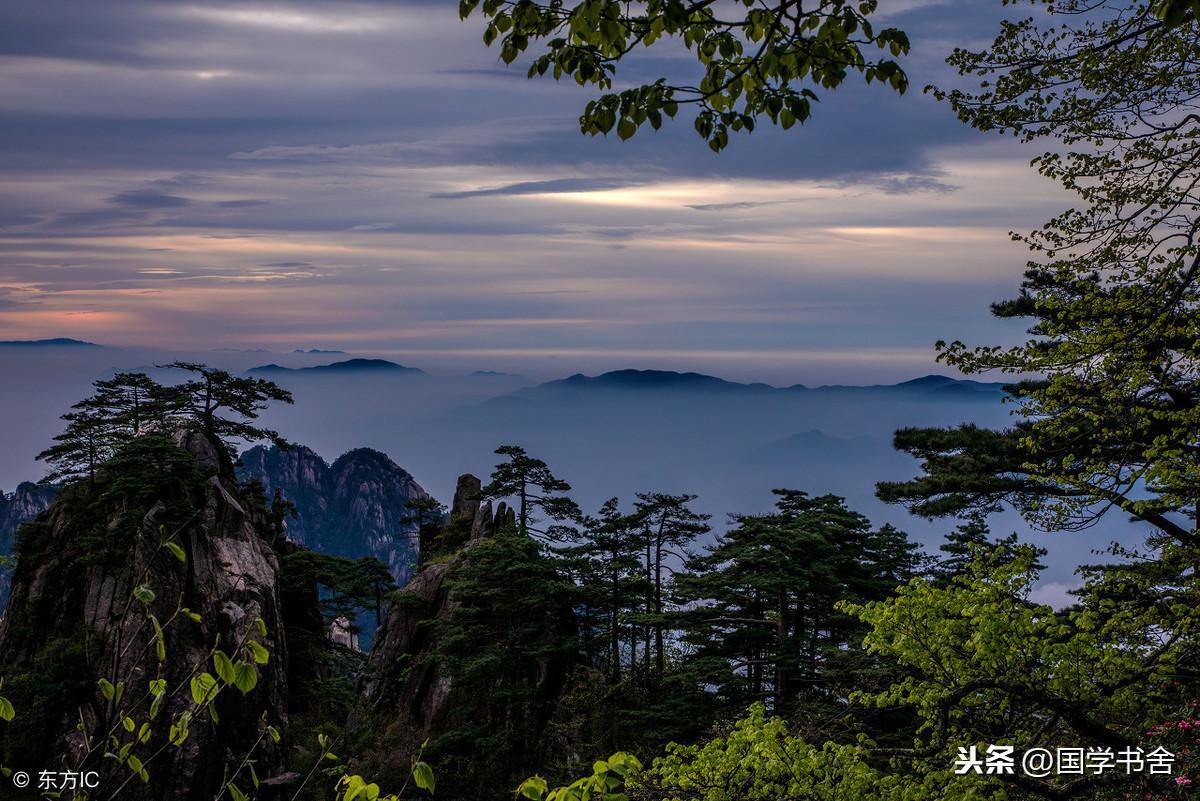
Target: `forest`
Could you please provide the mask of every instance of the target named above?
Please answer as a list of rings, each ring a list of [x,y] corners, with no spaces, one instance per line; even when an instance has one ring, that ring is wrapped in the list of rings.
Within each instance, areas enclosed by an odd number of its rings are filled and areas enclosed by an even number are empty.
[[[384,565],[304,549],[285,536],[295,501],[236,475],[239,449],[256,442],[296,446],[257,422],[264,409],[293,399],[276,384],[186,361],[168,365],[182,380],[163,384],[140,372],[106,377],[64,417],[65,429],[43,454],[61,488],[52,506],[20,530],[9,603],[0,628],[0,761],[6,797],[106,799],[527,799],[531,801],[944,801],[1185,799],[1200,777],[1200,268],[1198,2],[1036,2],[1037,16],[1007,24],[984,50],[955,49],[948,62],[978,88],[930,88],[965,124],[1047,147],[1032,166],[1078,203],[1024,236],[1031,257],[1016,296],[992,305],[993,316],[1025,323],[1029,338],[1014,346],[938,343],[938,359],[965,374],[1003,373],[1014,418],[1010,427],[901,428],[893,443],[920,466],[909,480],[879,482],[877,497],[946,524],[944,545],[925,554],[894,526],[875,526],[838,496],[778,487],[773,511],[716,521],[694,510],[695,496],[647,491],[580,510],[564,477],[518,444],[501,444],[490,477],[462,476],[453,500],[415,499],[405,523],[419,544],[413,576],[399,588]],[[693,108],[697,132],[714,152],[732,147],[760,121],[789,128],[809,118],[818,90],[832,91],[852,72],[904,92],[904,33],[871,24],[876,3],[734,4],[727,20],[710,3],[462,2],[461,16],[483,15],[504,63],[530,58],[529,76],[567,77],[605,92],[580,117],[583,133],[631,138]],[[988,524],[999,509],[1016,510],[1032,528],[1085,541],[1097,558],[1080,567],[1070,603],[1058,608],[1033,601],[1042,551]],[[616,83],[615,69],[633,48],[678,40],[694,53],[704,75],[694,85]],[[330,641],[331,618],[371,614],[379,628],[367,655]],[[1137,548],[1109,544],[1115,525],[1145,534]]]

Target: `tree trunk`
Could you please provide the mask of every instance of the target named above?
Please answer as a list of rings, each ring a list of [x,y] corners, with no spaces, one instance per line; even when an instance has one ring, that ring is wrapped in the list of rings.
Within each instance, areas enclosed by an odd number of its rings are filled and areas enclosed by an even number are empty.
[[[614,685],[619,683],[621,671],[619,649],[619,575],[615,567],[610,573],[611,587],[610,610],[610,669],[611,681]],[[616,555],[610,555],[612,565],[616,563]]]
[[[522,481],[519,498],[520,502],[520,532],[523,536],[528,534],[528,520],[527,497],[527,491],[526,484]]]
[[[656,540],[655,553],[655,566],[654,611],[655,617],[654,622],[657,665],[657,677],[661,683],[665,673],[664,637],[662,615],[663,611],[662,594],[662,541],[661,536]]]
[[[788,630],[788,594],[786,589],[781,589],[778,593],[777,605],[776,648],[776,663],[774,697],[774,714],[782,714],[786,703],[788,688],[788,678],[786,646]]]
[[[645,555],[647,588],[644,608],[648,617],[653,611],[653,584],[652,557],[650,532],[647,528],[646,535]],[[647,621],[643,626],[645,648],[644,653],[644,665],[648,674],[651,664],[651,625]]]

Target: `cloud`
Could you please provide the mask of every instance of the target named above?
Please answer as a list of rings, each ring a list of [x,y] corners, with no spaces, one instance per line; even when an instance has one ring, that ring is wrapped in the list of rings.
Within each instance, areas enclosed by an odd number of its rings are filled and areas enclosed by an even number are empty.
[[[478,197],[587,192],[643,185],[644,181],[604,178],[564,178],[558,179],[519,182],[496,187],[452,192],[439,192],[431,194],[430,197],[444,199],[457,199]]]
[[[26,290],[21,290],[16,288],[0,286],[0,311],[16,311],[24,307],[34,306],[37,302],[28,298],[24,299],[17,299],[22,295],[27,296],[33,293]]]
[[[777,201],[743,201],[701,204],[686,204],[686,207],[698,211],[717,211],[742,210],[777,205],[784,203],[796,202],[797,201],[781,200]]]
[[[871,184],[887,195],[909,194],[919,192],[925,192],[948,193],[957,191],[960,187],[946,183],[930,176],[907,176],[903,177],[888,177],[875,180]]]
[[[928,352],[928,343],[947,336],[977,340],[1000,329],[986,315],[987,304],[1017,284],[1024,259],[1004,233],[1038,221],[1057,190],[1020,179],[1029,156],[960,125],[949,110],[917,92],[902,98],[853,76],[837,91],[823,90],[812,120],[785,133],[764,123],[714,156],[685,117],[627,141],[580,135],[575,120],[594,93],[571,82],[527,81],[480,44],[478,18],[462,23],[444,2],[291,0],[283,5],[158,3],[110,0],[79,16],[72,0],[0,5],[0,227],[0,284],[33,288],[56,314],[92,308],[96,330],[71,329],[82,338],[134,342],[150,337],[179,346],[200,340],[249,347],[284,337],[391,347],[405,341],[433,349],[480,347],[476,333],[440,333],[481,315],[518,321],[482,335],[490,346],[519,349],[559,339],[579,353],[598,348],[712,352],[730,348],[760,353],[836,340],[864,349],[894,343]],[[913,59],[913,86],[955,78],[940,62],[944,40],[974,41],[995,32],[967,0],[936,6],[893,0],[891,23],[907,29],[921,53]],[[664,47],[636,63],[622,64],[621,81],[651,79],[686,64]],[[590,321],[560,329],[520,322],[538,318]]]
[[[222,208],[245,208],[263,206],[269,205],[269,201],[254,199],[239,199],[237,200],[217,201],[215,205]]]
[[[254,161],[278,161],[323,162],[391,160],[403,157],[428,153],[428,149],[412,143],[398,142],[370,142],[345,145],[319,144],[289,145],[273,145],[231,153],[228,158],[235,160]]]
[[[132,209],[145,210],[181,208],[191,205],[191,201],[187,198],[177,195],[170,194],[154,189],[147,188],[127,190],[105,198],[105,202]]]

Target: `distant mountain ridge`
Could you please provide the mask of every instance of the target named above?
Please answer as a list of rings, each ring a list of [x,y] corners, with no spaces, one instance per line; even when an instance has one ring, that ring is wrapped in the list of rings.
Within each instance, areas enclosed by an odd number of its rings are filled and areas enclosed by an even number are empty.
[[[323,365],[292,368],[273,363],[254,367],[246,371],[249,374],[294,373],[344,373],[367,372],[404,373],[416,375],[425,375],[424,371],[418,368],[408,367],[383,359],[354,358]]]
[[[54,338],[34,340],[16,340],[0,341],[0,347],[80,347],[97,348],[104,347],[95,343],[71,338]]]
[[[402,584],[408,579],[417,560],[417,534],[406,520],[408,514],[407,501],[427,494],[409,473],[398,466],[385,454],[369,448],[359,448],[347,452],[330,464],[310,448],[299,446],[283,451],[275,447],[256,446],[242,454],[237,474],[241,481],[256,479],[263,484],[268,500],[278,488],[285,499],[295,504],[297,514],[286,521],[288,538],[311,549],[348,558],[374,557],[385,563],[398,583]]]
[[[778,387],[759,382],[741,383],[701,373],[657,370],[623,369],[590,376],[580,373],[520,390],[513,394],[527,395],[556,390],[643,390],[664,391],[766,393],[812,392],[819,393],[881,391],[927,394],[949,393],[958,396],[968,396],[973,393],[994,396],[1004,393],[1004,383],[988,383],[937,375],[929,375],[890,385],[826,385],[813,387],[797,384],[785,387]]]

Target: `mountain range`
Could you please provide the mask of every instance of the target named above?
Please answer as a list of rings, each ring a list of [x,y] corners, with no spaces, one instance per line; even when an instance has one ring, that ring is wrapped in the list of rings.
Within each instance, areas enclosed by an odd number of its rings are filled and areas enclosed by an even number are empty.
[[[365,372],[408,373],[406,374],[425,375],[424,370],[408,367],[384,359],[353,358],[328,364],[302,367],[287,367],[273,363],[250,368],[246,373],[253,375],[288,373],[302,373],[306,374]],[[329,352],[309,350],[308,354]]]
[[[259,373],[294,393],[295,405],[276,405],[263,414],[262,424],[330,459],[366,444],[404,466],[418,486],[443,502],[453,494],[456,479],[464,470],[486,478],[500,459],[493,452],[499,445],[516,444],[547,463],[573,487],[572,495],[590,513],[615,494],[627,505],[637,492],[692,493],[720,529],[729,514],[763,513],[773,505],[772,488],[783,487],[838,494],[877,524],[891,523],[934,549],[954,523],[922,520],[873,496],[876,481],[909,479],[920,470],[915,459],[891,447],[894,431],[905,426],[1010,425],[1013,410],[1002,385],[933,374],[897,383],[862,386],[741,382],[699,372],[636,369],[575,373],[543,382],[515,375],[474,375],[381,360],[360,362],[354,357],[275,352],[271,358],[242,353],[171,354],[113,348],[65,348],[15,349],[0,351],[0,374],[22,375],[23,385],[0,385],[0,408],[22,424],[0,426],[0,487],[10,488],[45,471],[33,458],[61,429],[60,415],[87,392],[90,381],[112,373],[189,357],[241,374],[272,361],[282,369]],[[1067,537],[1049,540],[1047,581],[1068,581],[1075,566],[1090,558],[1083,545]],[[1015,514],[995,520],[997,531],[1028,531]],[[402,548],[385,560],[398,572],[407,557]],[[154,373],[161,382],[178,379],[170,370]]]
[[[258,480],[271,500],[276,489],[295,506],[295,514],[285,520],[288,539],[323,553],[351,558],[374,557],[386,564],[399,585],[407,581],[417,561],[417,535],[409,521],[408,502],[428,494],[416,481],[385,454],[369,448],[358,448],[344,453],[330,464],[308,447],[296,446],[284,451],[276,447],[255,446],[241,455],[237,472],[240,481]]]

